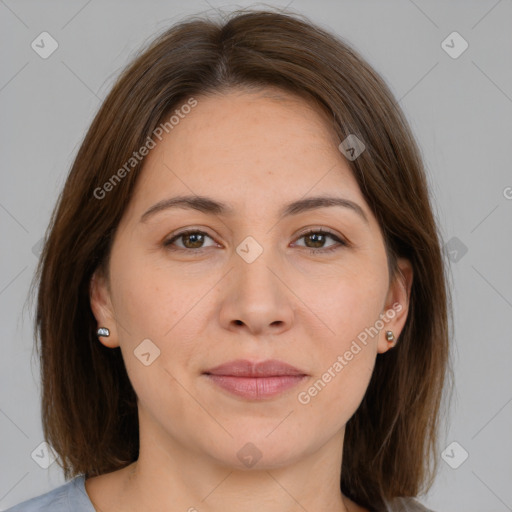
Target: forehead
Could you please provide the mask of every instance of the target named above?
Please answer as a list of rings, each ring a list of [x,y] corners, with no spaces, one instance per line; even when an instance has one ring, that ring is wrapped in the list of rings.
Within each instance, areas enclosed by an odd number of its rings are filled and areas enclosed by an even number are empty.
[[[238,90],[205,96],[196,96],[197,105],[186,114],[182,114],[169,133],[165,133],[146,158],[134,198],[136,210],[174,194],[192,194],[214,196],[220,201],[236,206],[262,205],[267,209],[273,203],[278,210],[282,204],[305,196],[339,192],[349,199],[362,199],[357,183],[347,162],[338,149],[336,136],[329,124],[328,116],[311,102],[275,89],[255,91]]]
[[[232,153],[243,152],[249,155],[264,149],[272,150],[275,156],[280,145],[282,150],[282,155],[292,159],[291,149],[296,146],[326,147],[330,145],[336,146],[336,136],[329,126],[332,122],[324,110],[309,100],[274,88],[255,90],[238,89],[197,97],[197,107],[180,122],[180,130],[174,133],[173,141],[176,145],[191,142],[190,134],[202,134],[202,139],[193,141],[195,146],[210,149],[212,143],[219,149]],[[260,146],[255,145],[251,141],[258,141]]]

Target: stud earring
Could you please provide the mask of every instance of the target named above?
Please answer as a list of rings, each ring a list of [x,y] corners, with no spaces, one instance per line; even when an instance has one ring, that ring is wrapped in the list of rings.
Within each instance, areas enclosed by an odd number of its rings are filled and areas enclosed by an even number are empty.
[[[392,331],[386,331],[386,340],[389,342],[393,342],[395,341],[395,337]]]
[[[108,328],[104,327],[101,327],[97,329],[97,336],[100,337],[108,337],[110,334],[110,332]]]

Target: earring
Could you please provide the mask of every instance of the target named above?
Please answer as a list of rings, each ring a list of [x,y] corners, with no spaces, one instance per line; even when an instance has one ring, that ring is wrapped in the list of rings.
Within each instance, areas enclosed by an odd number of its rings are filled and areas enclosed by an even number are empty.
[[[110,332],[108,328],[104,327],[101,327],[97,329],[97,336],[100,337],[108,337],[110,334]]]
[[[386,340],[389,342],[393,342],[395,341],[395,337],[392,331],[386,331]]]

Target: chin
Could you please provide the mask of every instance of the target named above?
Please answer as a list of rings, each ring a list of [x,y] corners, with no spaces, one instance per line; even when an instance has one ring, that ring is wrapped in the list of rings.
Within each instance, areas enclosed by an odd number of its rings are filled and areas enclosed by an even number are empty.
[[[268,429],[268,422],[260,429],[254,429],[240,430],[238,435],[231,431],[234,437],[226,440],[226,442],[216,445],[221,451],[211,455],[224,465],[241,470],[271,470],[288,465],[297,461],[307,452],[307,446],[301,446],[299,442],[304,442],[304,437],[302,433],[300,439],[296,439],[284,430],[279,435],[276,428],[279,422],[272,421],[272,427]],[[230,455],[227,459],[226,454]]]

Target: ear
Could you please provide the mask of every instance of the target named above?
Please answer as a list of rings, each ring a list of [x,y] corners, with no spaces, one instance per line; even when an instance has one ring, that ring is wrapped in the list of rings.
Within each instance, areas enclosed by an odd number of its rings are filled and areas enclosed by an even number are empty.
[[[399,258],[397,262],[398,266],[398,270],[396,275],[391,282],[389,288],[382,316],[384,320],[384,328],[379,332],[378,349],[378,353],[383,353],[396,345],[398,338],[404,327],[409,311],[410,294],[413,278],[413,271],[411,262],[404,258]],[[391,342],[386,339],[386,331],[392,331],[394,335],[395,341]]]
[[[119,343],[117,329],[117,325],[111,300],[110,292],[107,279],[101,270],[97,269],[91,278],[89,287],[90,303],[92,311],[98,324],[97,327],[107,327],[111,333],[108,337],[99,336],[99,341],[107,347],[112,348],[118,347]]]

